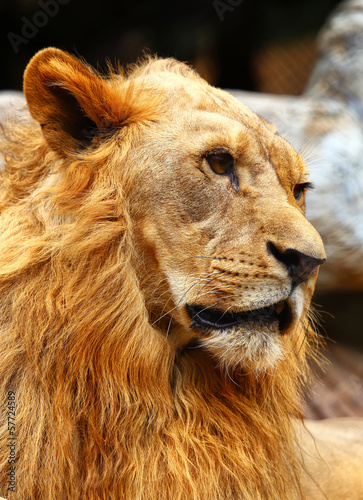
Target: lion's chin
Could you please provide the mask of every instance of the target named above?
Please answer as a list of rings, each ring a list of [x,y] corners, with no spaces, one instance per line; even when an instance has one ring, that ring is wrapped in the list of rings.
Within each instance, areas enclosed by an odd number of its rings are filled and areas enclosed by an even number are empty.
[[[219,331],[211,331],[207,337],[199,338],[198,341],[217,361],[219,366],[227,371],[232,373],[237,369],[241,369],[244,371],[260,373],[273,369],[285,356],[286,347],[277,324],[272,323],[267,327],[264,325],[257,325],[241,327],[234,327],[229,330],[222,333]]]

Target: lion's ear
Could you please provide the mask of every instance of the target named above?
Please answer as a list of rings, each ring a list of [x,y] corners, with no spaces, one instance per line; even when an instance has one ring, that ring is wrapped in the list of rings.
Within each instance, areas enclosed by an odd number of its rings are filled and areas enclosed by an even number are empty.
[[[33,118],[40,123],[44,136],[51,148],[63,155],[89,145],[94,135],[101,131],[105,131],[118,126],[129,119],[133,112],[129,102],[125,102],[125,92],[116,92],[115,87],[110,86],[106,81],[75,57],[61,50],[53,48],[48,48],[37,53],[29,63],[24,75],[24,90],[29,110]]]

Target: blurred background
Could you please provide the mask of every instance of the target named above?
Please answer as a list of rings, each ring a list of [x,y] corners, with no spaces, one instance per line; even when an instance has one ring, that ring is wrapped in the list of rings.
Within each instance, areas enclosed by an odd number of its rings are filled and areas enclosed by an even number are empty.
[[[0,88],[21,89],[22,76],[25,66],[35,52],[47,46],[55,46],[83,56],[91,64],[103,68],[106,56],[112,61],[119,60],[124,64],[136,61],[145,51],[190,62],[212,84],[223,87],[277,93],[298,94],[302,92],[316,57],[315,37],[328,15],[337,4],[337,0],[211,0],[185,0],[178,2],[163,0],[118,1],[82,0],[0,0],[0,21],[1,45]]]
[[[338,0],[203,0],[175,2],[164,0],[117,1],[83,0],[0,0],[0,89],[21,89],[23,72],[29,60],[39,49],[49,46],[58,47],[85,58],[87,62],[100,69],[106,68],[106,59],[126,65],[149,53],[165,57],[170,56],[189,63],[213,85],[225,88],[277,94],[301,95],[317,59],[316,36],[328,17],[338,4]],[[338,290],[327,294],[317,294],[315,301],[320,312],[322,326],[329,338],[339,344],[331,344],[331,366],[323,377],[323,382],[310,397],[307,415],[316,418],[337,415],[363,414],[363,364],[363,358],[360,353],[363,348],[361,312],[363,304],[363,295],[360,291],[342,293]]]

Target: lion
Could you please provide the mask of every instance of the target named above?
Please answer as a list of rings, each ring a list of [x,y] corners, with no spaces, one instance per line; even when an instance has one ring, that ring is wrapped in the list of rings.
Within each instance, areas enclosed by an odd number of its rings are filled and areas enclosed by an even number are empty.
[[[2,402],[0,495],[18,499],[235,500],[319,498],[358,498],[363,495],[362,468],[362,424],[357,420],[303,426],[302,401],[309,376],[308,359],[315,356],[319,337],[311,323],[309,309],[319,266],[326,260],[322,239],[304,216],[305,193],[311,186],[303,159],[270,125],[222,89],[213,88],[191,68],[172,59],[148,58],[127,70],[110,70],[106,78],[69,53],[50,47],[35,54],[24,74],[24,91],[32,120],[5,123],[1,141],[5,165],[1,175],[0,291],[1,295],[0,377]],[[9,432],[14,426],[15,465],[9,459]],[[350,433],[338,437],[342,424]],[[16,416],[9,428],[10,412]]]

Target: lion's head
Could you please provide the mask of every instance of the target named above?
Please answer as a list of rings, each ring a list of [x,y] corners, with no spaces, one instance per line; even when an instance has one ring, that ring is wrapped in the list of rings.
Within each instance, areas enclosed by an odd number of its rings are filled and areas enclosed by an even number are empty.
[[[271,367],[289,351],[305,333],[301,327],[308,309],[319,265],[326,259],[321,239],[305,217],[305,191],[311,186],[304,162],[288,142],[283,139],[267,124],[225,92],[211,87],[184,66],[160,61],[148,65],[136,78],[142,85],[163,89],[164,119],[149,128],[132,153],[132,162],[140,166],[134,181],[132,198],[138,209],[131,209],[135,222],[135,239],[138,250],[139,270],[151,317],[181,350],[190,344],[203,346],[224,366],[264,369]],[[150,149],[157,152],[151,156]]]
[[[30,113],[37,123],[15,127],[15,140],[2,139],[7,161],[2,177],[0,256],[1,329],[0,348],[5,354],[0,362],[1,387],[38,402],[36,414],[23,399],[18,433],[23,452],[17,467],[24,498],[72,498],[145,498],[159,498],[159,491],[172,498],[200,498],[288,498],[298,482],[290,418],[299,414],[297,380],[305,368],[304,344],[309,343],[308,310],[319,266],[326,259],[321,239],[304,215],[305,191],[311,186],[303,160],[274,129],[227,93],[212,87],[185,65],[172,60],[149,59],[126,73],[104,78],[71,55],[56,49],[44,49],[32,59],[24,76],[24,89]],[[36,469],[50,478],[45,485],[37,480]]]
[[[73,150],[80,151],[85,143],[97,149],[99,135],[112,133],[120,153],[129,148],[122,163],[133,166],[132,183],[128,197],[136,252],[134,263],[152,323],[161,329],[178,349],[199,345],[208,351],[224,366],[263,370],[271,367],[296,345],[305,332],[303,328],[319,266],[326,259],[321,239],[304,215],[306,189],[310,187],[307,170],[302,159],[287,141],[280,137],[271,126],[225,92],[210,86],[185,65],[169,60],[151,60],[131,73],[132,89],[121,79],[108,85],[72,57],[55,49],[38,53],[25,73],[25,92],[31,114],[40,122],[49,145],[63,154]],[[129,146],[128,128],[145,125],[142,133],[135,133]],[[113,164],[113,176],[122,167]],[[118,155],[113,151],[114,163]]]

